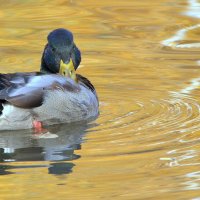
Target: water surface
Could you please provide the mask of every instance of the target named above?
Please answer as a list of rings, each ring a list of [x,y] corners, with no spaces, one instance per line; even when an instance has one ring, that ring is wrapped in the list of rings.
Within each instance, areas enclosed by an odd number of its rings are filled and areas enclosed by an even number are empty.
[[[60,125],[49,127],[52,138],[36,138],[32,130],[8,132],[0,132],[0,199],[4,200],[45,199],[73,200],[84,199],[173,199],[200,199],[200,143],[200,6],[200,2],[196,0],[160,0],[151,2],[146,0],[100,1],[83,0],[27,1],[17,1],[1,1],[0,18],[0,71],[4,73],[22,71],[34,71],[39,69],[41,55],[46,41],[46,36],[51,30],[61,27],[70,29],[74,33],[77,46],[81,49],[83,59],[78,72],[90,79],[97,89],[100,101],[100,115],[98,119],[92,122],[67,125]]]

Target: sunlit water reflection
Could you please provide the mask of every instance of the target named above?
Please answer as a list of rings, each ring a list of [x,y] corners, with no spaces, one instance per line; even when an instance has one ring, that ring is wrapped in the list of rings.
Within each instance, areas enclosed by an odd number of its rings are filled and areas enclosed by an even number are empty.
[[[60,27],[68,28],[74,32],[76,43],[82,51],[83,60],[78,73],[88,77],[96,87],[100,101],[100,115],[98,119],[90,123],[68,124],[48,127],[52,137],[40,138],[36,136],[32,130],[8,132],[0,132],[0,199],[64,199],[161,199],[200,199],[199,145],[200,137],[200,74],[199,61],[200,57],[199,20],[200,2],[196,0],[176,1],[172,0],[148,1],[89,1],[71,1],[59,0],[51,2],[43,0],[39,1],[9,1],[1,3],[0,18],[1,27],[0,52],[1,72],[30,71],[39,69],[41,54],[46,41],[46,36],[52,29]]]
[[[30,165],[25,166],[25,168],[48,167],[49,173],[54,174],[64,174],[70,173],[74,165],[73,163],[68,163],[64,162],[74,160],[81,157],[73,151],[81,149],[81,144],[83,141],[83,137],[86,133],[87,129],[94,126],[96,124],[77,123],[73,124],[59,125],[48,127],[48,131],[52,134],[45,137],[41,137],[40,135],[36,135],[33,131],[29,130],[19,131],[13,132],[15,131],[10,132],[6,131],[1,133],[0,142],[0,159],[2,164],[0,167],[0,175],[10,174],[9,169],[15,169],[24,168],[23,165],[15,167],[13,166],[9,167],[9,165],[3,163],[10,162],[14,162],[21,161],[19,162],[38,161],[53,161],[49,164],[44,164],[38,165],[33,163]],[[55,137],[49,137],[53,135]],[[62,162],[56,162],[57,161],[62,161]]]

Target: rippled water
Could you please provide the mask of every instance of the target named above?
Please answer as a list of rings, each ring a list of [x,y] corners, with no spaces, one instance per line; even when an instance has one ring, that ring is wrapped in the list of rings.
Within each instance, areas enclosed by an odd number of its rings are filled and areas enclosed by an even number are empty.
[[[78,72],[90,79],[95,86],[99,95],[101,113],[98,119],[89,123],[53,126],[48,128],[54,137],[50,138],[36,138],[32,130],[8,132],[0,132],[0,200],[51,199],[67,200],[88,199],[182,199],[200,200],[200,194],[200,83],[200,1],[194,0],[162,0],[150,2],[146,0],[140,1],[133,0],[115,1],[93,1],[89,0],[77,1],[71,0],[41,1],[24,1],[1,1],[0,18],[0,72],[32,71],[39,69],[41,54],[46,41],[46,36],[52,29],[60,27],[67,28],[74,32],[76,42],[82,52],[83,60]]]

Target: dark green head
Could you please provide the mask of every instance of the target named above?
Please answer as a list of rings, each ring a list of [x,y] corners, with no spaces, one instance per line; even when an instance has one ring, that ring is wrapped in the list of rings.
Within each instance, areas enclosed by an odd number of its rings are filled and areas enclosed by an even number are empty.
[[[41,61],[41,67],[40,71],[47,73],[59,73],[60,71],[60,64],[62,60],[62,63],[66,64],[70,63],[70,59],[72,61],[74,66],[75,70],[77,69],[81,61],[81,54],[79,50],[76,46],[73,39],[73,34],[69,31],[65,29],[60,28],[55,30],[54,30],[49,34],[47,38],[48,42],[45,47]]]

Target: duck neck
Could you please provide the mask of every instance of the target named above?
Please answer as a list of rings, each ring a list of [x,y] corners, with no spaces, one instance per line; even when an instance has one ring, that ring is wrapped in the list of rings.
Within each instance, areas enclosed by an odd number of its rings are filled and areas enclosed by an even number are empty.
[[[48,73],[52,73],[49,69],[45,62],[43,58],[42,59],[41,61],[40,72],[50,74]]]

